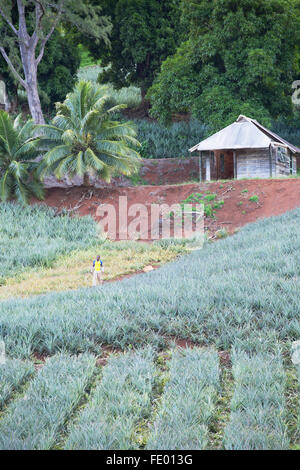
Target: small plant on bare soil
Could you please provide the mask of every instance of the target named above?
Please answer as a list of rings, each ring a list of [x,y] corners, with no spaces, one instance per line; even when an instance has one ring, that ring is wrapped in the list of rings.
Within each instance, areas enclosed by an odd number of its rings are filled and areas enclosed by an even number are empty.
[[[259,196],[255,195],[251,196],[249,199],[249,201],[252,202],[258,203],[259,201]]]
[[[207,190],[205,194],[199,193],[193,193],[181,202],[181,207],[184,208],[184,205],[189,204],[195,205],[198,204],[203,204],[204,208],[204,213],[206,217],[215,217],[216,211],[222,208],[224,204],[224,200],[217,200],[217,194],[211,193]],[[192,207],[192,211],[196,211],[196,207]]]

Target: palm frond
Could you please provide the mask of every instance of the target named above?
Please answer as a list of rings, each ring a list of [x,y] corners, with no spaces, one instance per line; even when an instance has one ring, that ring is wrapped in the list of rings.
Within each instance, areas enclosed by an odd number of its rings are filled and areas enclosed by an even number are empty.
[[[11,176],[8,170],[7,169],[1,178],[0,183],[0,197],[3,202],[7,201],[10,197],[11,197],[12,193],[13,184]]]
[[[90,147],[85,151],[84,158],[84,159],[87,170],[96,170],[97,172],[101,172],[105,166],[105,163],[99,158],[97,156]]]
[[[70,155],[60,160],[55,169],[54,174],[59,178],[66,174],[71,174],[71,175],[75,173],[74,163],[74,159],[73,155]]]
[[[71,149],[70,151],[70,146],[65,144],[64,144],[57,146],[52,149],[48,152],[46,154],[44,157],[44,161],[47,166],[51,167],[51,166],[67,156],[70,155]]]
[[[38,129],[37,131],[37,127],[33,120],[29,120],[21,127],[17,128],[18,134],[18,141],[21,142],[25,140],[27,140],[35,136],[35,133],[37,136]]]
[[[0,135],[5,141],[6,147],[9,154],[12,155],[17,141],[17,134],[13,127],[13,125],[10,117],[6,111],[0,110]]]
[[[85,163],[84,165],[83,153],[84,152],[80,151],[77,156],[76,161],[76,172],[81,176],[83,176],[86,170]]]
[[[23,204],[28,204],[30,195],[30,188],[22,181],[18,179],[15,184],[14,192],[19,202]]]
[[[31,194],[32,193],[37,199],[41,200],[44,200],[45,196],[45,193],[44,188],[41,182],[37,179],[33,178],[28,184],[28,188]]]
[[[34,137],[30,139],[29,139],[20,145],[16,152],[14,154],[14,158],[18,160],[21,159],[25,159],[27,160],[36,158],[39,154],[38,143],[39,145],[39,138]]]
[[[45,124],[43,125],[38,125],[36,129],[40,131],[39,136],[42,142],[45,140],[60,140],[62,135],[64,131],[58,127],[54,125],[49,125]]]
[[[21,127],[22,123],[22,113],[20,113],[20,115],[19,113],[15,119],[14,118],[13,126],[15,130],[19,129]]]

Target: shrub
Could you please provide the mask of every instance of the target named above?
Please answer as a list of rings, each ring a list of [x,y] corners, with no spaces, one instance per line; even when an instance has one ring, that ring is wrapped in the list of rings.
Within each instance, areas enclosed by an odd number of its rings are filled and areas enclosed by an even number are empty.
[[[76,175],[83,176],[83,186],[90,186],[89,177],[90,173],[98,176],[106,181],[110,181],[111,176],[123,174],[129,176],[139,168],[140,154],[132,148],[141,146],[135,138],[136,134],[132,126],[128,123],[116,121],[113,117],[114,113],[124,107],[124,105],[112,106],[107,92],[107,88],[88,81],[80,81],[67,96],[63,103],[56,103],[57,113],[50,125],[38,125],[41,132],[39,146],[41,152],[46,152],[39,167],[39,174],[43,176],[48,173],[53,174],[58,178],[68,175],[72,176]]]
[[[109,359],[108,363],[103,370],[103,376],[93,393],[89,403],[79,416],[76,424],[71,430],[66,445],[66,449],[107,450],[111,449],[118,450],[136,449],[137,445],[133,438],[134,427],[138,420],[148,417],[151,409],[151,396],[155,373],[153,361],[153,352],[150,350],[140,351]]]
[[[94,372],[95,360],[92,356],[86,355],[75,357],[60,354],[49,359],[29,386],[25,396],[12,403],[8,408],[7,413],[0,423],[0,450],[35,450],[52,448],[56,441],[57,434],[80,400]]]
[[[214,412],[214,403],[219,385],[219,361],[217,352],[193,348],[195,349],[178,350],[173,353],[170,368],[170,379],[165,388],[155,421],[151,430],[149,439],[147,443],[147,449],[164,450],[176,450],[205,449],[207,441],[208,426]]]

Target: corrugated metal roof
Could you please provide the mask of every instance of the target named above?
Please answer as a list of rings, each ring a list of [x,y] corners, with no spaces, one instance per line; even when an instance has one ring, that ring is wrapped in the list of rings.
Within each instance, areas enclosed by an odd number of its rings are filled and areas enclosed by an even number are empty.
[[[236,149],[257,148],[269,148],[270,144],[273,142],[281,143],[288,147],[293,153],[300,153],[300,149],[286,141],[276,134],[263,127],[260,123],[252,119],[242,115],[240,115],[237,120],[237,121],[209,137],[193,147],[189,149],[190,152],[197,151],[232,150]]]

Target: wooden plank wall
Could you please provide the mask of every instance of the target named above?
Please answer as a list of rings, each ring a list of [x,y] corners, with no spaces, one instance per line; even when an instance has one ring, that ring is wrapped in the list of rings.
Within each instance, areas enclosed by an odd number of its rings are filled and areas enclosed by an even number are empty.
[[[270,157],[268,149],[247,149],[243,150],[239,150],[236,152],[237,160],[237,179],[248,178],[266,178],[270,177]],[[275,167],[272,154],[272,170],[275,170]],[[272,171],[273,175],[275,173]]]
[[[290,175],[290,163],[284,163],[279,161],[276,154],[276,177],[277,176],[286,176]],[[288,149],[288,154],[290,158],[291,154],[291,153]],[[276,153],[277,149],[275,147],[274,149],[275,153]]]

